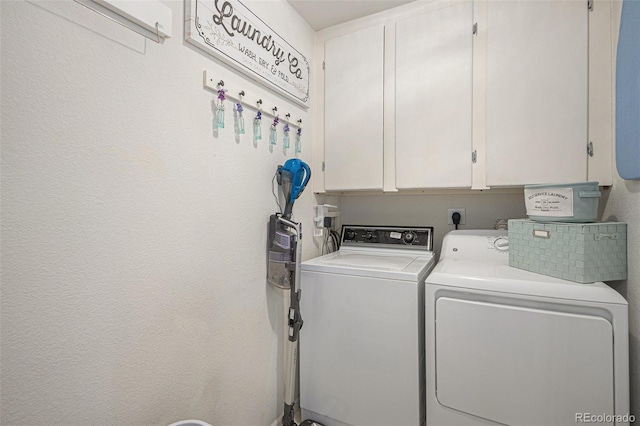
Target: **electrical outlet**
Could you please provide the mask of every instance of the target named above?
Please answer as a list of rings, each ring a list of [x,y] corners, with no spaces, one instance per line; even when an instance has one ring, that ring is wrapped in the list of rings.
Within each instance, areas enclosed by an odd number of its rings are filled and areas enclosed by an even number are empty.
[[[447,222],[449,225],[453,225],[453,222],[452,217],[453,213],[458,212],[461,216],[459,225],[465,225],[466,223],[466,209],[464,208],[451,208],[449,209],[448,210],[448,222]]]

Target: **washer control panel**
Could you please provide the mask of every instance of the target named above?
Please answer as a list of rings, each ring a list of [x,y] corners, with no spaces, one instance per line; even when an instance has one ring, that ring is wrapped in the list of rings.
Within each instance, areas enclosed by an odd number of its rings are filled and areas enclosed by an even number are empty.
[[[408,248],[431,251],[433,246],[433,227],[378,227],[347,225],[343,225],[342,232],[341,244],[347,246],[366,246],[379,247]]]

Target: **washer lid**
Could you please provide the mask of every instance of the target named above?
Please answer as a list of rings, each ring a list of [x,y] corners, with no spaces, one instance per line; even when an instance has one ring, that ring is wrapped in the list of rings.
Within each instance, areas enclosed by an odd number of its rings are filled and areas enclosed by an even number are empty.
[[[414,256],[388,256],[372,254],[354,253],[339,253],[335,256],[325,260],[325,265],[337,265],[388,270],[401,271],[414,261],[416,257]]]
[[[554,298],[587,301],[599,303],[627,304],[626,300],[616,291],[602,282],[583,284],[555,278],[511,267],[503,262],[479,261],[455,259],[444,259],[437,264],[433,271],[427,278],[426,283],[462,288]]]
[[[410,281],[417,281],[423,279],[435,263],[432,252],[419,253],[403,250],[346,250],[342,249],[336,252],[303,262],[301,267],[302,271],[310,271],[341,274]]]

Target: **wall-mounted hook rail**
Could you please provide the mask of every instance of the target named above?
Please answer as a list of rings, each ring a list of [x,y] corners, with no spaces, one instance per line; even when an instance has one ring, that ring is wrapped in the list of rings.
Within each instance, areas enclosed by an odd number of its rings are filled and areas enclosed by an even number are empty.
[[[260,111],[262,115],[274,119],[278,116],[280,124],[290,124],[288,125],[302,130],[302,119],[299,119],[295,122],[291,120],[291,116],[288,112],[283,120],[277,113],[278,107],[275,105],[271,111],[267,112],[262,109],[263,101],[262,99],[258,99],[255,104],[247,103],[242,99],[247,95],[243,89],[235,96],[231,95],[225,88],[225,99],[235,102],[241,102],[245,108],[253,110],[257,112]],[[216,80],[205,70],[203,73],[203,83],[205,88],[217,94],[219,93],[220,87],[224,87],[224,80]]]

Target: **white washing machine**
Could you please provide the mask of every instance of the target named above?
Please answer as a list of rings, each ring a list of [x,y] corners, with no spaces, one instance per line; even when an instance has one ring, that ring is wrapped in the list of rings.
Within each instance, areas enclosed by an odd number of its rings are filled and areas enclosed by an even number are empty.
[[[628,304],[623,297],[604,283],[578,284],[509,267],[507,231],[452,231],[444,237],[441,258],[426,282],[426,314],[427,424],[431,426],[456,425],[565,425],[587,423],[610,424],[629,424]]]
[[[339,251],[301,263],[301,313],[304,323],[300,336],[300,403],[303,417],[316,420],[327,426],[350,425],[423,425],[425,420],[424,325],[424,282],[435,263],[432,250],[433,228],[343,226],[341,247]]]

